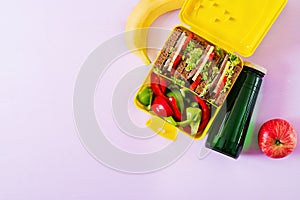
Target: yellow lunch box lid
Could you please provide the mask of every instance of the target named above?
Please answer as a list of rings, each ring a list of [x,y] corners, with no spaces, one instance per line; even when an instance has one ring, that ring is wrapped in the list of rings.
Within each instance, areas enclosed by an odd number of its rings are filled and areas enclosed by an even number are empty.
[[[228,51],[237,53],[242,56],[247,57],[252,55],[272,25],[286,4],[288,0],[251,0],[253,1],[245,0],[186,0],[181,10],[179,17],[182,22],[190,26],[191,30],[207,40],[223,48]]]

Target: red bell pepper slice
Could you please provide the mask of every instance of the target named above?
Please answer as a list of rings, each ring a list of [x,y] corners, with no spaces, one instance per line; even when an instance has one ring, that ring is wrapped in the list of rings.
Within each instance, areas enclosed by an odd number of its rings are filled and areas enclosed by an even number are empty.
[[[167,99],[164,94],[164,93],[166,90],[166,88],[167,84],[165,79],[156,74],[152,72],[150,77],[151,87],[153,91],[154,94],[158,96],[162,96],[163,98]]]
[[[173,116],[175,120],[180,121],[181,121],[182,117],[181,113],[177,105],[176,99],[172,96],[170,98],[169,96],[169,100],[168,98],[171,107],[173,111]]]
[[[199,103],[202,111],[201,123],[200,123],[198,131],[203,131],[206,126],[210,118],[210,110],[208,106],[205,101],[200,98],[197,96],[195,96],[195,100]]]
[[[190,32],[183,46],[182,50],[184,50],[187,46],[189,42],[193,39],[194,35],[192,32]]]
[[[171,107],[169,105],[167,101],[161,96],[156,96],[151,107],[151,108],[155,114],[156,113],[159,116],[164,117],[168,117],[173,115],[173,111]]]
[[[166,91],[167,87],[167,83],[166,79],[160,76],[159,79],[160,82],[159,83],[161,90],[163,93]]]
[[[215,53],[213,51],[209,56],[209,61],[212,61],[215,55]]]
[[[202,77],[200,74],[195,81],[190,85],[190,89],[194,91],[196,88],[200,83]]]
[[[182,56],[180,53],[176,58],[172,66],[172,69],[175,69],[179,64],[182,60]]]

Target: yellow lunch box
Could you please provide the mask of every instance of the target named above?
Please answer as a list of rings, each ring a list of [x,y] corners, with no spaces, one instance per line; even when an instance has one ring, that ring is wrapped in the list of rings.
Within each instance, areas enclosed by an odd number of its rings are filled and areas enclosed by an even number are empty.
[[[252,55],[286,4],[287,0],[272,1],[268,0],[256,0],[252,1],[240,0],[186,0],[179,14],[181,21],[186,24],[174,27],[161,50],[157,56],[149,72],[134,99],[135,105],[143,111],[154,116],[146,123],[152,130],[169,139],[174,140],[179,130],[196,140],[203,139],[217,115],[222,105],[226,102],[226,98],[243,68],[243,60],[240,56],[247,57]]]

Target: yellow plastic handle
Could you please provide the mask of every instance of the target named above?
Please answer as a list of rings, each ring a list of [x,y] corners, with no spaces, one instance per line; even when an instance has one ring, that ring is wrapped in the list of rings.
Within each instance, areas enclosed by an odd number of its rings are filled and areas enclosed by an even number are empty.
[[[177,137],[177,128],[158,117],[154,117],[150,119],[146,122],[146,124],[148,127],[149,128],[161,136],[174,141]]]

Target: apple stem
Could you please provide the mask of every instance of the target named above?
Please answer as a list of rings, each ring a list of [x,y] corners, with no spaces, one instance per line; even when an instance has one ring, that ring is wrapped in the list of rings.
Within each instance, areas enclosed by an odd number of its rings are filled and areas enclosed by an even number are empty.
[[[278,139],[275,140],[275,145],[277,145],[278,146],[282,144],[280,140]]]

